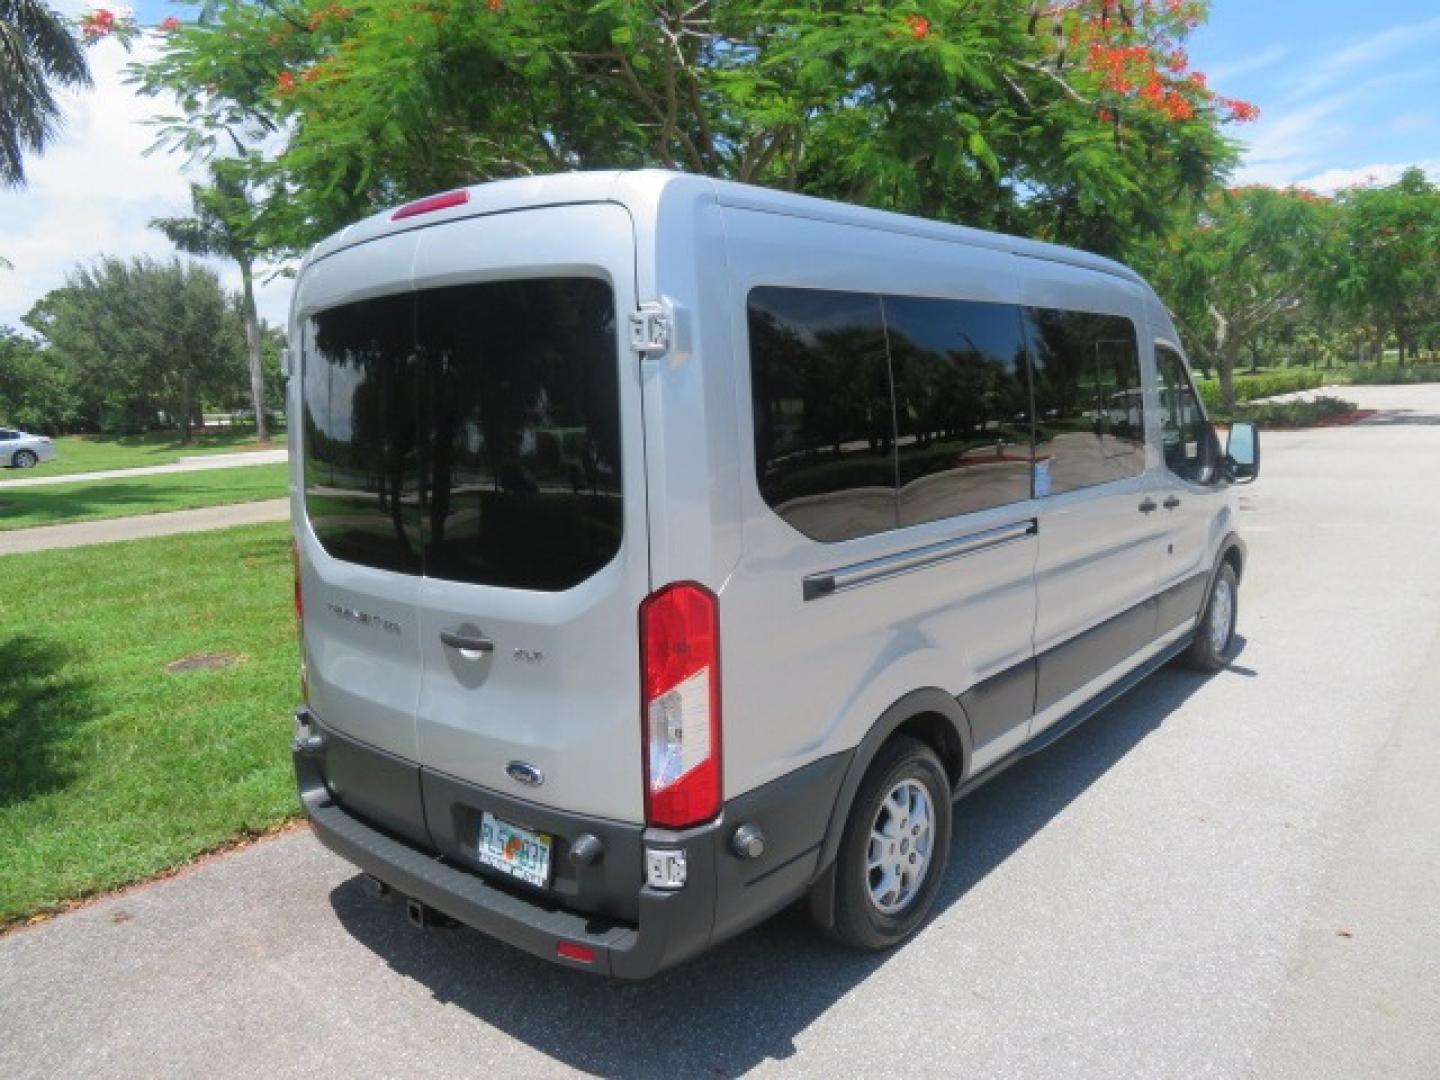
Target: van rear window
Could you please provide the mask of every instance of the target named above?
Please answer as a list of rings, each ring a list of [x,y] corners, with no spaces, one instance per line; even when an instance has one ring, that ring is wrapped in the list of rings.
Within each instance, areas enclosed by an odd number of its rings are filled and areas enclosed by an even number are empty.
[[[622,533],[618,359],[613,292],[607,283],[591,278],[562,278],[462,285],[361,301],[320,312],[305,327],[303,382],[305,501],[310,524],[329,555],[376,568],[477,584],[554,591],[572,588],[616,556]]]

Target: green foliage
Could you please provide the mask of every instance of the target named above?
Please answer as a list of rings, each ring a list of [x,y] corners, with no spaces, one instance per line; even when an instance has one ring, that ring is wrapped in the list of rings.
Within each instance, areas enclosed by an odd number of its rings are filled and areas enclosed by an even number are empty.
[[[1353,385],[1377,385],[1414,384],[1432,382],[1440,382],[1440,364],[1431,363],[1399,367],[1358,366],[1346,371],[1344,381]]]
[[[68,373],[75,391],[77,414],[89,428],[141,430],[154,425],[161,411],[186,439],[204,400],[231,399],[244,384],[245,371],[243,330],[214,273],[200,265],[104,257],[92,266],[77,268],[64,286],[43,298],[26,317],[26,322],[47,340],[47,355]]]
[[[1308,399],[1280,402],[1253,402],[1241,404],[1236,410],[1235,419],[1251,421],[1267,426],[1289,426],[1298,427],[1314,425],[1324,421],[1356,412],[1356,404],[1330,396],[1318,396]]]
[[[1414,346],[1421,337],[1433,337],[1440,320],[1440,189],[1427,181],[1421,169],[1411,168],[1394,185],[1350,189],[1337,196],[1339,222],[1326,249],[1327,272],[1320,279],[1321,296],[1347,318],[1368,328],[1375,340],[1377,357],[1387,336],[1393,333],[1403,349]]]
[[[63,117],[54,93],[55,86],[78,88],[91,85],[88,68],[81,48],[65,18],[41,0],[0,0],[0,187],[19,187],[25,185],[24,154],[42,152],[58,132]]]
[[[1238,377],[1235,381],[1234,391],[1237,404],[1274,396],[1312,389],[1325,384],[1328,380],[1326,374],[1305,368]],[[1213,413],[1223,409],[1220,382],[1214,379],[1196,379],[1198,391],[1208,410]]]
[[[794,4],[792,0],[552,0],[543,4],[504,0],[375,0],[352,8],[320,0],[266,4],[215,0],[205,21],[169,35],[165,55],[133,72],[146,92],[176,95],[181,107],[160,129],[163,144],[202,156],[283,137],[285,149],[275,160],[244,159],[255,189],[266,192],[265,245],[290,252],[383,205],[464,183],[567,169],[662,166],[1068,241],[1114,253],[1166,224],[1163,206],[1200,196],[1235,158],[1220,126],[1249,108],[1214,95],[1186,71],[1179,43],[1206,11],[1203,3],[1132,6],[1123,19],[1103,0],[1028,9],[1007,0],[937,0],[905,5]]]
[[[77,411],[77,394],[67,371],[33,341],[11,328],[0,326],[0,424],[36,433],[55,434],[75,422]]]
[[[0,565],[0,925],[155,874],[241,836],[263,833],[297,814],[287,747],[290,732],[289,708],[297,694],[288,528],[277,524],[68,550],[5,556]],[[228,669],[168,674],[167,662],[200,653],[233,653],[240,661]]]

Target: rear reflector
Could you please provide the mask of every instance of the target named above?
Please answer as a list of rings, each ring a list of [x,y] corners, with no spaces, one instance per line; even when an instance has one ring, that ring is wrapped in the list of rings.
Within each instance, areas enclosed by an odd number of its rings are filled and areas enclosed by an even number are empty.
[[[719,813],[721,800],[721,728],[718,599],[700,584],[686,582],[666,586],[646,599],[640,609],[642,669],[642,723],[647,823],[660,827],[679,830],[712,819]]]
[[[593,948],[566,941],[558,941],[556,947],[557,956],[581,963],[590,964],[594,962],[596,954]]]
[[[423,214],[466,204],[469,198],[468,191],[461,189],[428,197],[403,206],[392,214],[391,220],[396,221]]]

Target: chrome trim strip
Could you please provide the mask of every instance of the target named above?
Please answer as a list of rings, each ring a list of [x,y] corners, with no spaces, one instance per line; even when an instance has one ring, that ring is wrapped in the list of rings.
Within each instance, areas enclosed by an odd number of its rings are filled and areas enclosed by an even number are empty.
[[[803,599],[808,601],[995,548],[1036,535],[1038,531],[1038,520],[1033,518],[824,572],[809,575],[802,579]]]

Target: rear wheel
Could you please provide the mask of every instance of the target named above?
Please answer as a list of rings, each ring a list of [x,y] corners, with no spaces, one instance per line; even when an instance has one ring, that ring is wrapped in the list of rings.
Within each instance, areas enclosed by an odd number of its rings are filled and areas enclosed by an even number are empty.
[[[12,459],[13,466],[20,469],[27,469],[36,465],[38,461],[38,457],[33,451],[26,449],[22,449],[15,452]]]
[[[868,950],[883,950],[899,943],[915,931],[931,910],[948,862],[951,832],[950,784],[940,760],[928,745],[903,735],[886,744],[867,773],[851,809],[837,859],[834,934],[847,945]]]
[[[1226,561],[1217,574],[1205,609],[1202,613],[1190,649],[1186,655],[1187,661],[1192,667],[1205,671],[1214,671],[1223,668],[1230,659],[1238,610],[1238,582],[1233,566]]]

